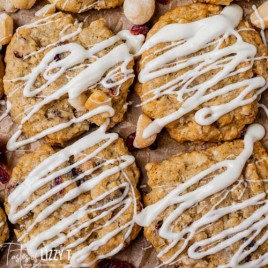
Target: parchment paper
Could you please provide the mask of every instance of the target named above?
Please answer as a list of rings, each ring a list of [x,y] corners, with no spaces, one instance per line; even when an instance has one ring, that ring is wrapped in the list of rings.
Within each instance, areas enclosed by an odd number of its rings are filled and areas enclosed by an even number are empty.
[[[137,150],[133,152],[136,159],[137,164],[141,171],[140,186],[140,190],[145,193],[149,190],[146,184],[147,178],[146,179],[145,165],[150,162],[159,162],[173,155],[183,152],[188,152],[197,149],[201,149],[204,145],[188,143],[180,144],[171,139],[164,130],[158,137],[157,141],[158,145],[157,150],[153,151],[149,149]],[[123,251],[114,257],[114,259],[125,260],[132,264],[135,268],[152,268],[160,264],[153,249],[146,241],[141,232],[139,236],[134,242]],[[130,29],[132,25],[126,20],[121,7],[116,9],[101,11],[90,11],[80,15],[73,14],[81,20],[87,18],[88,22],[100,18],[104,18],[107,24],[115,33],[123,29]],[[45,267],[45,263],[30,260],[25,251],[20,252],[20,246],[13,245],[2,248],[3,252],[0,257],[0,267],[4,268],[33,267]],[[113,131],[118,132],[121,137],[125,138],[130,134],[134,132],[136,127],[136,122],[140,113],[140,108],[135,106],[139,103],[139,99],[132,88],[129,98],[130,103],[128,112],[125,117],[125,121],[114,128]],[[35,12],[47,3],[47,1],[41,0],[30,10],[19,11],[13,14],[11,14],[15,22],[15,27],[18,27],[30,21],[34,16]],[[6,142],[17,127],[12,122],[9,116],[0,123],[0,141]],[[157,21],[159,17],[169,9],[176,6],[188,4],[194,2],[190,0],[171,0],[170,4],[166,5],[157,4],[156,12],[152,21]],[[252,11],[252,4],[258,6],[266,0],[260,0],[258,1],[242,1],[236,2],[243,7],[247,20]],[[18,150],[14,153],[7,152],[6,154],[8,167],[10,171],[16,163],[18,158],[26,152]],[[268,121],[265,112],[261,109],[256,121],[264,125],[268,133]],[[263,94],[261,102],[268,105],[268,92]],[[0,200],[3,201],[3,191],[4,185],[0,184]],[[264,146],[268,149],[268,134],[263,139]],[[17,243],[11,230],[11,239],[7,242]],[[31,147],[25,148],[30,151],[39,145],[34,143]]]

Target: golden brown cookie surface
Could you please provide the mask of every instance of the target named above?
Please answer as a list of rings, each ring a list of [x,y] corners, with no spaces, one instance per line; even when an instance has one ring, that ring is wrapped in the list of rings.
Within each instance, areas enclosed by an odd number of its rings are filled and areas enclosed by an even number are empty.
[[[179,40],[175,38],[172,42],[153,41],[158,45],[150,46],[150,40],[162,30],[166,30],[168,26],[179,24],[178,31],[182,31],[184,23],[190,26],[192,22],[196,22],[219,15],[224,10],[219,6],[199,3],[186,6],[178,7],[169,11],[163,16],[159,20],[148,33],[147,40],[149,48],[143,51],[139,64],[139,69],[141,78],[136,90],[142,100],[142,111],[153,119],[160,120],[180,110],[183,115],[167,124],[166,127],[171,137],[179,142],[190,141],[211,141],[232,140],[238,137],[245,126],[253,122],[257,114],[257,98],[248,104],[237,107],[221,116],[214,123],[206,123],[202,125],[197,122],[195,117],[198,111],[206,111],[215,105],[220,112],[225,109],[223,105],[229,103],[243,93],[246,87],[239,87],[226,93],[218,94],[217,90],[221,90],[231,85],[257,77],[267,78],[266,63],[261,57],[266,55],[266,50],[258,33],[246,22],[242,20],[236,28],[233,34],[226,33],[226,38],[219,37],[218,42],[210,42],[201,49],[193,53],[184,53],[182,57],[178,57],[174,60],[176,54],[167,54],[176,49],[179,54],[180,45],[185,52],[185,41],[190,43],[191,31],[185,39]],[[209,57],[209,53],[217,50],[222,51],[233,46],[236,42],[238,34],[245,43],[255,46],[256,50],[252,66],[250,61],[246,60],[236,65],[234,72],[239,71],[235,76],[231,71],[223,76],[223,68],[228,65],[232,56],[228,55],[221,58],[223,65],[217,64],[218,60]],[[206,82],[206,93],[187,103],[185,102],[198,93]],[[208,95],[215,92],[215,97],[211,97],[196,106],[192,104],[199,101],[201,97]],[[159,67],[161,56],[170,57],[170,61],[166,60],[164,65]],[[217,76],[222,76],[218,83],[211,82],[211,86],[207,85]],[[245,98],[250,98],[256,93],[257,89],[247,94]],[[191,43],[188,47],[197,47],[197,43]],[[163,120],[155,124],[162,127]],[[209,35],[209,31],[205,33],[201,36]],[[166,36],[163,31],[162,37]],[[189,112],[184,113],[187,108]],[[202,59],[202,55],[207,57]],[[202,60],[198,60],[199,55]],[[212,115],[208,112],[207,116]]]
[[[121,62],[113,64],[107,61],[116,57],[109,55],[122,50],[128,58],[125,46],[119,37],[115,36],[105,25],[104,20],[97,20],[88,25],[78,22],[70,14],[58,13],[34,21],[18,29],[7,49],[6,58],[5,92],[12,105],[11,114],[15,122],[22,125],[22,133],[30,137],[38,135],[46,136],[48,142],[54,144],[62,144],[88,130],[91,124],[100,125],[105,122],[108,113],[98,113],[94,116],[85,116],[89,111],[85,106],[86,100],[95,94],[101,92],[115,111],[112,117],[110,127],[122,121],[127,108],[125,104],[129,88],[133,80],[133,60],[126,62],[128,75],[121,72]],[[68,87],[71,91],[80,88],[83,92],[74,105],[69,99],[68,90],[64,91]],[[96,99],[96,106],[104,103]],[[88,83],[85,79],[94,81]],[[56,127],[61,127],[57,132]],[[57,53],[58,49],[63,52]],[[37,110],[31,114],[33,109]],[[49,133],[44,132],[50,129]]]
[[[217,192],[199,202],[194,201],[199,195],[193,196],[188,200],[186,196],[204,187],[205,192],[210,191],[209,183],[227,168],[220,168],[204,176],[204,172],[210,168],[226,160],[233,160],[241,154],[245,146],[243,140],[237,140],[233,142],[228,142],[221,145],[212,147],[203,151],[196,151],[172,157],[161,163],[151,163],[146,166],[149,179],[148,185],[152,188],[151,192],[144,197],[145,205],[149,206],[156,203],[159,209],[162,200],[176,190],[177,194],[171,199],[175,202],[167,206],[163,212],[156,217],[151,225],[145,228],[145,235],[148,241],[153,245],[162,261],[170,264],[173,263],[181,267],[215,268],[220,266],[227,267],[237,267],[242,264],[259,267],[268,249],[266,217],[262,217],[260,210],[267,210],[268,199],[267,194],[268,154],[260,143],[255,144],[253,154],[246,163],[241,174],[233,184],[219,191],[212,187]],[[165,239],[159,234],[161,227],[170,229],[172,232],[174,240]],[[175,235],[182,235],[181,239],[176,240]],[[193,205],[188,209],[188,202],[192,201]],[[179,194],[179,187],[185,187]],[[197,182],[192,184],[194,177]],[[240,168],[236,163],[235,169]],[[229,177],[223,178],[227,181]],[[154,210],[150,208],[151,214]],[[256,233],[253,229],[257,228]],[[201,255],[196,257],[197,253]]]
[[[117,134],[104,134],[97,131],[95,138],[103,137],[100,142],[96,142],[93,146],[88,145],[95,139],[92,135],[87,138],[84,149],[80,147],[82,139],[71,149],[66,148],[58,152],[51,147],[46,145],[40,148],[33,153],[24,155],[14,169],[6,193],[6,207],[10,220],[16,224],[15,233],[22,243],[27,245],[27,250],[31,256],[38,256],[40,247],[45,251],[52,249],[63,251],[63,255],[57,263],[60,267],[70,264],[74,267],[95,267],[99,260],[115,255],[136,237],[140,229],[133,221],[134,215],[140,211],[140,196],[136,187],[138,182],[139,172],[135,164],[135,159],[128,152],[122,140],[117,138]],[[25,190],[23,196],[15,198],[20,187]],[[64,162],[61,158],[70,153]],[[36,172],[33,181],[32,172]],[[68,257],[68,249],[72,256]],[[56,263],[52,262],[51,267]],[[14,197],[17,201],[13,202]]]

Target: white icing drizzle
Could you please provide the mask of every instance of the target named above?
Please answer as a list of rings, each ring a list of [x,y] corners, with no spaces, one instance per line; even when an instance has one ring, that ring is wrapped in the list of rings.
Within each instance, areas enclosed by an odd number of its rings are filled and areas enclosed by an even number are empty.
[[[258,10],[254,4],[252,7],[252,8],[254,11],[260,23],[261,27],[261,34],[262,40],[265,46],[267,47],[267,42],[264,30],[265,30],[265,23],[263,19],[259,13]]]
[[[72,25],[68,25],[61,31],[59,40],[39,50],[24,56],[24,60],[49,48],[52,48],[44,57],[41,61],[29,74],[24,77],[9,80],[9,82],[20,82],[14,91],[19,90],[23,90],[23,95],[28,98],[39,97],[42,92],[68,71],[79,69],[82,71],[73,77],[68,76],[69,82],[59,88],[52,94],[41,99],[31,110],[27,111],[27,115],[22,119],[17,132],[12,136],[7,145],[8,150],[12,151],[22,146],[43,138],[48,135],[66,128],[75,123],[81,122],[95,115],[107,112],[112,116],[114,115],[113,109],[109,106],[104,105],[69,121],[47,129],[40,133],[30,138],[18,141],[22,133],[22,127],[29,119],[45,105],[56,100],[60,99],[63,95],[68,94],[70,99],[75,99],[90,88],[95,87],[98,83],[107,88],[117,87],[120,91],[120,86],[129,79],[134,77],[133,69],[127,67],[129,62],[133,60],[133,55],[128,51],[133,49],[138,50],[141,46],[143,40],[141,36],[133,36],[124,31],[87,49],[76,43],[70,43],[63,45],[57,46],[61,42],[68,40],[78,34],[82,31],[82,23],[75,22],[77,30],[70,32],[66,32]],[[43,26],[52,23],[59,23],[58,14],[54,14],[47,17],[43,18],[23,27],[32,28]],[[45,82],[37,88],[33,89],[36,79],[41,76]],[[102,57],[95,56],[103,50],[111,47],[116,46]],[[56,56],[65,52],[67,56],[57,61],[54,60]],[[86,64],[82,64],[88,59],[95,59],[92,63]],[[120,36],[127,42],[119,45]]]
[[[145,36],[141,34],[139,35],[134,35],[128,30],[122,30],[117,34],[122,40],[126,41],[131,53],[135,54],[138,53],[142,46],[145,40]]]
[[[194,243],[187,250],[188,256],[193,259],[200,259],[204,257],[218,252],[227,248],[235,243],[245,237],[249,237],[231,258],[229,263],[220,267],[232,268],[243,267],[261,267],[268,263],[267,253],[257,259],[244,264],[240,264],[249,254],[255,250],[268,239],[268,231],[263,235],[249,251],[245,249],[268,224],[268,203],[265,192],[254,196],[244,201],[223,207],[217,208],[224,200],[229,192],[226,188],[231,186],[234,188],[243,183],[247,182],[238,180],[247,161],[251,156],[253,152],[254,143],[263,138],[265,131],[261,125],[257,124],[252,124],[247,131],[244,140],[244,149],[238,156],[233,159],[227,159],[213,165],[179,185],[158,202],[148,206],[139,214],[135,217],[135,221],[141,226],[147,227],[155,221],[159,215],[172,205],[177,207],[163,220],[163,224],[159,230],[159,235],[170,242],[158,255],[159,258],[164,255],[171,249],[176,246],[179,242],[183,242],[182,245],[175,254],[168,259],[164,264],[172,264],[178,261],[178,257],[187,247],[189,242],[200,229],[205,228],[208,224],[212,224],[224,216],[251,206],[262,205],[257,208],[255,212],[242,222],[234,227],[226,229],[211,237]],[[172,223],[188,209],[196,205],[209,197],[217,196],[218,195],[224,195],[220,201],[213,205],[212,209],[178,233],[172,231]],[[210,175],[212,179],[195,190],[184,192],[188,189]],[[222,170],[219,174],[213,175],[213,173]],[[208,249],[199,250],[208,245]]]
[[[64,204],[73,200],[82,194],[90,191],[108,177],[120,172],[125,178],[124,182],[108,190],[99,196],[82,206],[69,216],[60,220],[54,225],[47,230],[31,236],[30,240],[21,246],[28,251],[31,256],[40,257],[45,250],[48,251],[65,244],[63,249],[74,249],[89,238],[93,232],[103,228],[111,231],[106,234],[90,242],[87,246],[74,250],[71,257],[70,264],[65,267],[91,267],[97,260],[112,256],[118,252],[123,248],[124,243],[120,244],[110,252],[104,256],[100,255],[94,260],[89,263],[85,263],[86,258],[92,253],[96,251],[122,231],[124,235],[124,240],[130,239],[130,235],[135,222],[131,220],[116,228],[109,229],[117,219],[133,206],[133,217],[137,212],[137,208],[134,188],[124,169],[133,164],[135,160],[133,156],[125,155],[115,159],[102,159],[102,163],[96,167],[90,168],[72,180],[64,181],[60,184],[55,186],[33,201],[29,202],[31,196],[42,187],[75,168],[92,159],[118,139],[118,134],[114,133],[106,133],[106,129],[108,125],[108,121],[98,129],[82,138],[73,144],[47,158],[31,171],[22,183],[15,188],[8,198],[8,203],[10,207],[9,218],[10,222],[15,223],[49,198],[59,193],[65,188],[86,176],[92,177],[86,180],[76,187],[70,190],[59,198],[54,202],[41,211],[32,224],[22,235],[19,240],[22,241],[32,230],[37,224],[45,220]],[[92,230],[84,237],[78,238],[74,236],[78,233],[111,213],[115,214],[110,220]],[[82,157],[78,161],[63,168],[58,168],[63,164],[67,162],[71,156],[80,154]],[[121,188],[122,195],[109,201],[102,203],[105,198]],[[94,213],[98,216],[91,217],[86,221],[79,222],[79,220],[87,215],[93,215]],[[98,144],[101,144],[96,149],[89,154],[84,151]],[[75,239],[70,243],[66,245],[67,241],[71,237]],[[27,205],[23,208],[20,207],[27,202]],[[102,171],[98,169],[105,167]]]
[[[153,79],[182,70],[189,66],[191,70],[175,76],[171,81],[159,87],[151,89],[142,96],[154,95],[148,98],[140,105],[144,105],[164,95],[177,95],[177,100],[182,103],[181,107],[176,111],[161,118],[154,120],[144,131],[143,138],[147,138],[160,132],[162,128],[187,114],[195,109],[202,104],[217,97],[242,88],[245,88],[239,95],[229,102],[222,104],[199,109],[195,114],[195,121],[201,125],[209,125],[215,122],[222,116],[237,108],[255,101],[258,97],[266,88],[266,80],[262,77],[255,77],[227,85],[208,93],[209,89],[218,84],[226,78],[239,75],[251,69],[254,63],[256,52],[256,47],[248,43],[244,42],[238,31],[234,30],[241,20],[243,13],[241,8],[237,5],[232,5],[224,8],[221,14],[190,23],[186,24],[170,24],[162,28],[147,41],[145,43],[138,54],[140,55],[149,49],[161,44],[168,42],[170,44],[154,53],[156,54],[162,53],[155,58],[145,64],[139,75],[139,79],[140,83],[146,83]],[[210,80],[197,85],[192,85],[193,81],[200,76],[208,72],[221,68]],[[236,43],[227,47],[220,48],[224,41],[231,36],[236,37]],[[195,55],[193,54],[209,46],[214,46],[213,51],[205,52],[201,55]],[[237,68],[243,62],[249,62],[248,66]],[[183,57],[189,58],[178,61],[177,59]],[[190,96],[185,99],[185,95]],[[250,93],[252,96],[248,97]]]
[[[7,117],[11,109],[11,103],[8,101],[1,101],[0,105],[6,105],[6,109],[0,116],[0,122],[5,118]]]

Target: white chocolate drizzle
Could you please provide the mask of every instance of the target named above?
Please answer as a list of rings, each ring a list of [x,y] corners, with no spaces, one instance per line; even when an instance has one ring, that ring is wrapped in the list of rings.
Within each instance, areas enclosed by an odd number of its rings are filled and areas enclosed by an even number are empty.
[[[133,69],[128,68],[128,64],[133,60],[133,56],[129,51],[134,49],[137,50],[141,47],[143,40],[142,36],[132,36],[125,31],[106,40],[98,43],[87,49],[76,43],[71,43],[60,45],[59,44],[79,34],[82,30],[82,24],[77,21],[74,24],[77,29],[68,33],[68,29],[73,25],[68,25],[61,31],[59,40],[37,51],[33,52],[28,55],[24,55],[25,60],[45,50],[50,49],[41,61],[30,73],[23,77],[4,81],[9,82],[18,83],[14,91],[19,90],[23,90],[23,95],[28,98],[39,97],[45,89],[55,82],[69,71],[80,69],[82,71],[73,77],[68,76],[68,82],[59,88],[52,94],[44,97],[28,111],[26,116],[22,119],[17,131],[8,142],[7,148],[12,151],[22,146],[33,142],[70,126],[88,119],[95,115],[107,112],[113,117],[114,111],[110,106],[104,105],[85,113],[81,116],[47,129],[36,135],[27,139],[22,140],[18,140],[22,133],[23,125],[36,113],[47,104],[59,99],[67,93],[70,100],[74,100],[86,91],[100,84],[106,88],[110,88],[117,87],[120,91],[120,86],[128,80],[134,77],[134,73]],[[37,20],[30,24],[22,27],[33,28],[43,26],[52,23],[59,23],[58,13]],[[37,78],[41,76],[45,82],[37,88],[33,89]],[[97,57],[98,53],[112,46],[115,46],[102,57]],[[67,55],[62,59],[55,61],[55,57],[63,53]],[[126,43],[119,43],[121,35]],[[84,64],[85,60],[92,60],[92,63]]]
[[[0,116],[0,122],[5,118],[7,117],[11,109],[11,103],[8,101],[4,101],[3,99],[0,103],[1,107],[2,106],[6,105],[6,109]]]
[[[268,264],[268,253],[258,258],[242,264],[241,263],[248,255],[254,251],[268,239],[268,232],[266,231],[250,250],[246,248],[263,230],[268,224],[268,201],[266,197],[267,193],[263,192],[250,198],[240,202],[232,203],[230,206],[218,207],[224,200],[229,193],[225,191],[230,186],[234,188],[240,183],[239,178],[244,168],[247,161],[251,156],[253,152],[254,143],[262,139],[265,133],[264,128],[258,124],[253,124],[248,129],[245,135],[244,142],[244,149],[238,156],[233,159],[227,159],[213,165],[184,182],[171,191],[161,200],[153,204],[148,206],[139,214],[135,218],[136,223],[142,226],[147,227],[153,223],[157,218],[162,213],[171,206],[176,206],[172,212],[163,219],[163,223],[158,232],[161,237],[168,240],[170,244],[158,253],[158,257],[162,257],[180,242],[183,242],[182,245],[164,264],[171,264],[176,263],[180,254],[187,248],[187,256],[193,259],[201,259],[225,249],[244,238],[248,238],[231,258],[229,263],[220,267],[230,268],[247,267],[261,267]],[[245,209],[250,206],[258,206],[256,210],[246,219],[237,225],[222,231],[206,239],[195,242],[189,246],[189,242],[199,230],[215,222],[230,213]],[[184,228],[179,232],[172,231],[172,225],[185,211],[206,199],[216,195],[223,195],[222,199],[211,207],[213,208],[188,226]],[[208,176],[211,176],[211,180],[194,190],[188,191],[192,186]]]
[[[182,103],[181,107],[176,111],[161,118],[156,119],[143,131],[143,138],[146,139],[151,136],[158,133],[167,125],[179,119],[190,112],[194,111],[201,105],[219,96],[226,95],[239,89],[244,88],[237,97],[226,103],[209,107],[201,108],[195,112],[195,121],[201,125],[209,125],[215,122],[222,116],[237,108],[245,105],[254,102],[258,97],[267,87],[265,78],[259,76],[230,84],[210,92],[207,91],[225,79],[242,74],[250,70],[253,66],[255,58],[257,52],[256,47],[244,41],[238,31],[235,30],[241,20],[243,13],[241,8],[237,5],[232,5],[224,8],[221,14],[210,17],[190,23],[184,24],[170,24],[162,28],[150,38],[145,43],[138,54],[139,55],[160,44],[169,43],[163,48],[153,53],[158,56],[144,64],[139,75],[139,83],[145,83],[165,75],[175,73],[188,67],[190,70],[185,72],[181,75],[177,75],[168,82],[158,87],[151,89],[142,96],[145,99],[141,105],[144,105],[163,96],[173,95],[177,95],[177,100]],[[212,78],[194,86],[192,82],[205,73],[219,69]],[[227,47],[221,47],[225,40],[231,36],[237,39],[235,43]],[[207,47],[215,47],[211,50],[200,55],[193,54]],[[237,67],[246,62],[250,63],[246,66],[242,67]],[[186,59],[178,60],[178,59],[187,57]]]
[[[8,202],[10,209],[8,217],[11,222],[15,223],[48,199],[57,194],[61,195],[56,201],[50,204],[38,214],[31,225],[22,235],[18,241],[21,241],[32,231],[34,227],[47,219],[51,215],[67,202],[74,201],[77,197],[90,191],[100,184],[105,179],[117,173],[121,173],[125,179],[116,186],[114,186],[79,208],[69,216],[60,220],[48,229],[31,237],[28,242],[22,245],[32,257],[40,257],[44,251],[49,251],[64,244],[62,250],[67,249],[73,250],[71,256],[70,263],[65,267],[90,267],[96,263],[98,259],[110,257],[120,251],[124,246],[124,242],[120,243],[111,251],[105,255],[99,255],[92,261],[88,263],[84,262],[91,253],[96,251],[107,243],[121,232],[124,234],[124,241],[129,240],[134,224],[133,219],[116,228],[111,226],[125,213],[133,213],[133,217],[137,214],[137,209],[134,185],[130,180],[125,169],[134,163],[134,157],[129,155],[123,155],[114,159],[101,159],[102,163],[96,167],[92,167],[80,174],[73,180],[64,181],[60,184],[55,186],[34,200],[29,202],[31,196],[43,186],[52,182],[57,178],[71,171],[88,161],[99,157],[98,154],[107,148],[118,139],[118,134],[114,133],[106,133],[106,129],[108,125],[108,122],[97,129],[97,130],[87,135],[71,145],[60,151],[55,153],[44,160],[29,173],[25,179],[8,197]],[[109,213],[114,213],[113,217],[102,225],[96,227],[91,230],[83,237],[78,238],[76,235],[85,228],[106,217]],[[92,235],[94,231],[105,228],[110,231],[104,235],[90,242],[87,246],[77,249],[80,244],[86,241]],[[84,155],[79,160],[72,164],[62,167],[69,159],[72,155]],[[62,194],[61,191],[70,185],[82,180],[86,177],[91,177],[85,180],[78,186]],[[107,197],[120,189],[122,194],[118,197],[107,201]],[[85,153],[86,150],[100,144],[92,153]],[[78,221],[87,215],[91,215],[87,221]],[[74,238],[71,243],[67,243],[69,238]],[[22,204],[26,204],[23,208]]]

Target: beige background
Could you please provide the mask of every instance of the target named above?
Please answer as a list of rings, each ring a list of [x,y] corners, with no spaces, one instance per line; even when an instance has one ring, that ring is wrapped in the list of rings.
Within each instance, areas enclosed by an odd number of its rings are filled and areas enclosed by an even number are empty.
[[[138,150],[134,152],[138,165],[141,171],[141,180],[140,185],[143,186],[141,190],[146,192],[146,179],[146,175],[144,171],[144,167],[148,162],[161,161],[180,152],[184,152],[203,147],[202,145],[195,145],[187,143],[182,145],[172,140],[164,130],[158,137],[158,149],[152,152],[150,149]],[[126,260],[133,264],[135,268],[151,268],[156,267],[158,263],[154,251],[142,236],[141,234],[130,246],[115,257],[121,260]],[[102,16],[106,21],[107,25],[116,32],[122,29],[130,29],[131,25],[124,16],[121,7],[116,9],[103,11],[90,11],[82,15],[78,15],[78,19],[84,19],[87,15],[90,22]],[[124,139],[131,133],[135,131],[135,126],[140,110],[136,106],[139,102],[138,98],[132,90],[128,100],[134,103],[129,106],[129,110],[125,121],[116,127],[114,131],[118,132]],[[7,267],[11,268],[24,267],[45,267],[44,264],[37,263],[33,264],[25,265],[25,261],[19,262],[28,256],[23,251],[20,256],[20,251],[9,251],[9,248],[7,247],[0,258],[0,267],[4,268]],[[37,1],[35,7],[29,11],[22,11],[12,14],[16,27],[24,24],[30,21],[34,16],[35,12],[48,2],[46,1]],[[0,123],[0,140],[5,141],[17,127],[12,123],[9,117],[8,117]],[[194,1],[188,0],[171,0],[170,4],[164,5],[157,4],[156,13],[152,21],[157,20],[161,14],[164,14],[166,10],[178,5],[183,5]],[[252,4],[259,6],[264,0],[252,2],[242,1],[236,2],[244,8],[246,19],[252,12]],[[9,170],[15,163],[19,156],[25,153],[25,151],[18,151],[14,153],[7,152]],[[261,110],[258,117],[257,121],[261,123],[265,126],[268,134],[268,124],[267,118],[263,110]],[[266,92],[261,101],[268,104],[268,95]],[[267,134],[263,142],[268,150],[268,136]],[[25,149],[31,150],[39,144],[35,144]],[[19,249],[19,247],[12,246],[10,249]],[[0,184],[0,193],[4,186]]]

